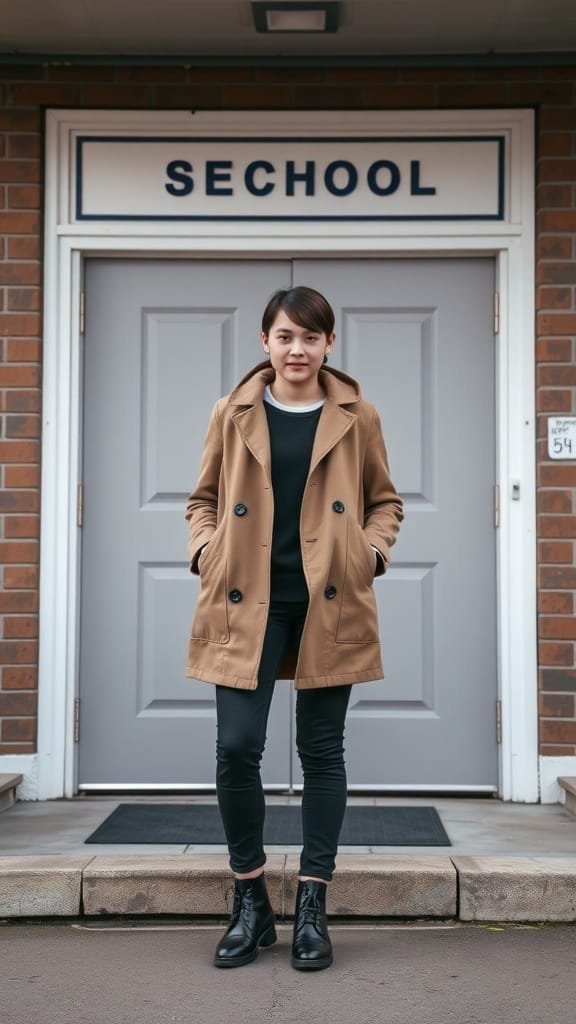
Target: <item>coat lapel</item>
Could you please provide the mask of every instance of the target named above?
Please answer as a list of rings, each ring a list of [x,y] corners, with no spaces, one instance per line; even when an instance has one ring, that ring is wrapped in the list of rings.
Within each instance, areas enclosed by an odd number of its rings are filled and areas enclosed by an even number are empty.
[[[312,474],[318,464],[349,430],[356,419],[356,415],[345,410],[328,398],[322,409],[315,436],[308,477]]]
[[[262,402],[256,405],[235,412],[232,417],[236,427],[245,445],[264,469],[270,480],[271,474],[271,460],[269,434],[265,410]]]

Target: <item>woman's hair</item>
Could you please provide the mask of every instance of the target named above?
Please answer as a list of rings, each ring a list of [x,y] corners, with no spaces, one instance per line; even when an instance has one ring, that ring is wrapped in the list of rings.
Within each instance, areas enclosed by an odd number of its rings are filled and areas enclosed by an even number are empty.
[[[303,286],[298,286],[288,290],[278,290],[271,297],[264,311],[262,319],[262,332],[267,336],[279,312],[283,311],[296,324],[309,330],[330,335],[334,332],[335,319],[333,310],[324,296],[314,289]]]

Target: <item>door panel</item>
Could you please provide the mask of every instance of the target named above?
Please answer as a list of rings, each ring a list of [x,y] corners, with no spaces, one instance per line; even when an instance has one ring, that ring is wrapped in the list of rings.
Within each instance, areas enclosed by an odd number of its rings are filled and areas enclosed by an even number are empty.
[[[289,286],[291,269],[289,262],[203,262],[92,260],[86,266],[87,328],[85,343],[84,450],[85,519],[83,531],[80,681],[81,713],[79,784],[133,783],[188,783],[214,785],[215,714],[214,687],[184,677],[186,643],[199,581],[190,575],[186,558],[185,499],[196,478],[209,413],[216,398],[230,390],[245,370],[259,360],[258,336],[263,300],[278,287]],[[290,772],[290,687],[278,686],[270,721],[269,748],[263,771],[267,785],[288,785]]]
[[[497,757],[495,735],[496,665],[496,579],[493,489],[495,477],[494,406],[493,265],[491,260],[295,261],[294,283],[315,286],[336,304],[337,340],[329,361],[359,379],[364,397],[376,405],[381,416],[395,484],[404,498],[406,515],[388,572],[374,583],[379,609],[385,679],[353,688],[347,727],[348,775],[350,785],[497,785]]]

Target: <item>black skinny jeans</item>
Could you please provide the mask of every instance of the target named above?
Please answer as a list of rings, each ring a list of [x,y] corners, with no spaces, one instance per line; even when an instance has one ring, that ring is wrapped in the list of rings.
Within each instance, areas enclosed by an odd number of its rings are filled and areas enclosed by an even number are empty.
[[[230,866],[235,873],[248,873],[264,865],[263,830],[265,814],[265,802],[260,773],[260,763],[265,744],[268,716],[277,676],[285,654],[291,648],[298,649],[307,608],[307,603],[271,602],[256,689],[248,691],[217,685],[217,795],[230,855]],[[303,847],[300,862],[300,874],[331,880],[334,869],[339,836],[346,805],[347,790],[343,743],[344,723],[352,685],[298,691],[296,709],[297,747],[304,775],[302,807]]]

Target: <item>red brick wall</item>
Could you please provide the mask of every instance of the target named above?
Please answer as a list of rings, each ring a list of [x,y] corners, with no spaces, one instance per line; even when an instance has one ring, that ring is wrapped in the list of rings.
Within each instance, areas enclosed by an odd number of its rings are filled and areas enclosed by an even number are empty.
[[[13,67],[0,67],[0,420],[0,630],[0,753],[26,753],[35,750],[37,662],[40,389],[42,325],[41,304],[42,106],[186,109],[258,108],[383,109],[451,107],[536,106],[538,114],[537,169],[537,408],[540,415],[538,453],[540,732],[542,754],[576,754],[576,617],[575,612],[576,464],[546,461],[546,415],[576,412],[576,71],[572,68],[522,68],[298,69],[293,70],[241,69]]]

